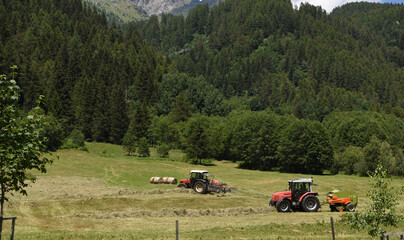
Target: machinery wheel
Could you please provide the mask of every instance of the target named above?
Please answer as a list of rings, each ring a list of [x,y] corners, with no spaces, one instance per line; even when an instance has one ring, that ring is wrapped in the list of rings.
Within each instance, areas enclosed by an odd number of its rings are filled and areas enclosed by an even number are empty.
[[[194,187],[193,187],[195,192],[199,194],[206,194],[207,192],[207,186],[205,182],[201,181],[197,181],[194,185]]]
[[[291,202],[287,200],[281,200],[276,203],[276,207],[278,212],[289,212],[291,209]]]
[[[317,212],[320,206],[320,202],[316,196],[312,195],[309,195],[305,197],[302,202],[302,206],[304,210],[304,211],[309,212]]]
[[[356,208],[356,206],[354,204],[350,203],[346,205],[346,211],[350,212],[354,212]]]
[[[188,186],[186,184],[182,183],[181,183],[176,187],[181,188],[188,188]]]
[[[336,212],[337,210],[336,206],[332,205],[330,205],[331,212]]]

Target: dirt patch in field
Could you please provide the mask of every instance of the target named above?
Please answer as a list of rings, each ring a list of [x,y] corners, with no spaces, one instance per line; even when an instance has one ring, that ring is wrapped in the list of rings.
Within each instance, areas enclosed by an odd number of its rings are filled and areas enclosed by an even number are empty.
[[[150,217],[154,218],[167,217],[193,217],[208,216],[217,217],[238,216],[242,216],[258,214],[266,214],[272,211],[267,207],[252,208],[250,207],[238,207],[236,208],[212,209],[186,209],[178,208],[162,209],[158,211],[146,210],[127,211],[123,212],[102,213],[76,214],[65,217],[72,218],[70,217],[77,218],[106,219],[114,219],[129,218]]]
[[[188,193],[193,192],[189,189],[183,189],[177,188],[162,190],[158,189],[147,191],[135,190],[122,187],[112,186],[106,185],[101,179],[81,177],[46,177],[44,178],[40,178],[28,188],[27,187],[28,196],[24,197],[24,200],[55,200],[72,199],[95,198],[114,196],[137,195],[168,194],[166,193]]]

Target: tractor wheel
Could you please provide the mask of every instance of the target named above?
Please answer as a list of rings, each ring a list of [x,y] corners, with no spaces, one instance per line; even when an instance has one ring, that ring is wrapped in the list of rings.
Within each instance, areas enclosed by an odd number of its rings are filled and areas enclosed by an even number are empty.
[[[194,187],[193,187],[195,192],[199,194],[206,194],[207,192],[207,186],[205,182],[201,181],[197,181],[194,185]]]
[[[316,196],[312,195],[309,195],[305,197],[302,202],[302,206],[304,210],[304,211],[309,212],[317,212],[320,206],[320,202]]]
[[[336,206],[332,205],[330,205],[331,212],[336,212],[337,210]]]
[[[346,211],[350,212],[354,212],[356,208],[356,206],[354,204],[350,203],[346,205]]]
[[[289,212],[291,209],[291,202],[287,200],[281,200],[276,203],[276,207],[278,212]]]
[[[182,183],[181,183],[176,187],[181,188],[188,188],[188,186],[186,184]]]

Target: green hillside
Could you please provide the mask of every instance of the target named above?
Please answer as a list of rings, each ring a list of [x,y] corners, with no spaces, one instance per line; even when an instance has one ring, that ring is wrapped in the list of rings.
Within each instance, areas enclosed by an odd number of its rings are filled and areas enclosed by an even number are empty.
[[[180,239],[330,239],[330,216],[336,221],[337,239],[365,239],[368,233],[351,230],[340,220],[343,213],[332,213],[325,204],[318,213],[307,213],[301,212],[281,214],[268,205],[269,198],[274,191],[283,191],[287,186],[287,180],[302,177],[309,177],[313,175],[291,174],[282,174],[275,172],[264,172],[238,169],[235,163],[224,161],[215,161],[213,166],[195,166],[182,161],[184,155],[178,151],[171,151],[168,160],[157,157],[153,148],[151,157],[143,158],[126,155],[120,146],[100,143],[87,143],[88,151],[64,150],[54,153],[60,157],[48,169],[48,173],[37,176],[37,182],[28,189],[28,196],[15,196],[10,198],[11,203],[6,206],[6,216],[17,216],[16,239],[173,239],[175,235],[175,220],[179,220]],[[148,183],[151,176],[171,176],[180,179],[188,177],[189,170],[201,168],[205,169],[238,189],[223,196],[215,194],[199,195],[192,191],[177,189],[175,185],[157,185]],[[365,196],[368,188],[368,178],[339,175],[314,176],[315,183],[314,190],[319,192],[320,201],[324,200],[327,192],[336,189],[348,189],[356,191],[359,196],[358,211],[364,211],[370,200]],[[404,196],[402,196],[397,212],[404,213]],[[404,185],[404,179],[398,178],[393,181],[395,187]],[[389,232],[397,232],[404,227],[402,222],[396,229],[389,228]]]

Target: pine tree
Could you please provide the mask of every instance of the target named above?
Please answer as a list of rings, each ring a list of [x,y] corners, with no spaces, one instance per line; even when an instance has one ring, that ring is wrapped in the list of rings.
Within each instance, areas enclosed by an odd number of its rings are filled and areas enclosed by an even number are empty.
[[[127,113],[127,105],[124,93],[123,88],[116,83],[112,88],[110,100],[109,116],[110,120],[109,119],[110,129],[110,142],[117,144],[121,144],[126,131],[127,131],[129,119]]]
[[[207,158],[209,153],[208,149],[209,145],[209,140],[204,128],[202,124],[197,122],[188,139],[188,145],[186,149],[187,157],[190,158],[196,158],[197,162],[199,162],[199,164],[202,164],[202,159]]]
[[[130,154],[135,152],[137,144],[138,144],[141,138],[149,139],[149,128],[151,124],[151,120],[149,114],[147,104],[144,102],[136,104],[135,109],[131,117],[131,120],[127,131],[125,134],[123,141],[123,145],[127,152]]]
[[[150,150],[148,140],[144,137],[143,137],[139,140],[138,147],[138,152],[141,157],[145,157],[150,156]]]
[[[186,96],[183,92],[180,92],[176,98],[175,106],[174,107],[171,112],[171,118],[173,122],[186,121],[191,115],[191,110],[190,112],[191,106],[191,104]]]

